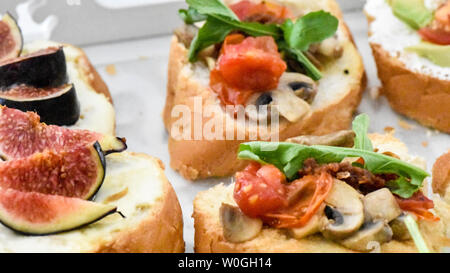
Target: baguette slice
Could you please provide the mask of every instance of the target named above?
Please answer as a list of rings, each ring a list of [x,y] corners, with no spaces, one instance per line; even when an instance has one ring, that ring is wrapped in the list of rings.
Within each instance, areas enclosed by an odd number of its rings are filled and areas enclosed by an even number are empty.
[[[238,244],[229,242],[224,239],[223,232],[219,217],[219,209],[222,203],[228,203],[236,206],[233,196],[234,183],[228,186],[221,184],[213,188],[204,192],[199,193],[195,199],[193,216],[195,228],[195,251],[203,253],[208,252],[278,252],[309,253],[330,252],[334,253],[349,252],[353,251],[326,239],[320,234],[312,235],[300,240],[295,239],[291,237],[284,231],[277,229],[264,227],[261,233],[255,239]],[[435,210],[442,220],[438,222],[419,221],[419,226],[429,248],[435,251],[441,251],[443,247],[450,246],[450,240],[443,236],[450,231],[446,224],[450,222],[450,206],[439,198],[434,198]],[[370,136],[374,146],[382,153],[389,151],[396,154],[403,160],[421,167],[425,168],[425,162],[421,158],[410,156],[405,145],[401,142],[390,135],[375,135]],[[412,241],[401,242],[399,241],[392,241],[381,245],[381,252],[418,252]]]
[[[53,42],[51,41],[36,41],[24,46],[23,54],[33,52],[50,47],[64,46],[64,51],[66,59],[69,82],[74,84],[80,104],[80,119],[73,125],[69,128],[80,129],[86,129],[109,135],[115,135],[115,111],[112,103],[112,99],[107,86],[89,60],[83,50],[72,45]]]
[[[224,140],[208,140],[204,138],[200,140],[178,140],[172,137],[171,133],[172,125],[180,118],[171,116],[174,106],[181,105],[187,106],[192,114],[191,121],[187,126],[193,132],[197,129],[194,120],[194,101],[196,97],[201,97],[203,101],[203,106],[220,105],[218,97],[209,87],[209,70],[199,63],[190,64],[187,59],[188,49],[174,36],[172,40],[170,52],[166,103],[163,116],[165,126],[169,133],[169,151],[171,159],[171,167],[187,179],[192,180],[210,177],[219,177],[231,175],[245,166],[245,162],[236,159],[236,152],[240,143],[256,139],[248,139],[252,132],[258,132],[258,127],[253,125],[247,126],[238,122],[223,110],[215,114],[213,118],[207,117],[202,118],[203,125],[212,119],[223,121],[234,126],[226,127],[223,131]],[[319,82],[318,93],[316,98],[311,106],[312,110],[296,123],[280,120],[279,139],[284,140],[291,137],[307,134],[314,135],[321,135],[348,128],[352,119],[352,115],[359,104],[365,85],[365,76],[362,60],[353,42],[348,28],[343,20],[342,14],[335,0],[310,1],[304,0],[279,0],[281,4],[286,5],[295,15],[323,9],[330,12],[340,20],[338,32],[339,39],[344,49],[342,57],[324,68],[323,77]],[[226,135],[233,131],[237,134],[246,136],[246,140],[228,140]],[[269,132],[268,135],[279,132]]]
[[[378,70],[378,76],[382,83],[381,93],[386,96],[392,108],[398,112],[416,120],[425,126],[429,126],[450,134],[450,77],[449,68],[440,68],[414,53],[405,53],[405,47],[416,45],[420,40],[419,35],[405,24],[395,17],[385,0],[368,0],[365,10],[369,23],[369,40]],[[385,28],[381,29],[384,23]]]
[[[433,167],[433,192],[434,192],[440,195],[450,204],[450,186],[449,188],[450,182],[450,152],[447,153],[438,158]]]
[[[39,253],[48,252],[134,252],[184,252],[182,212],[176,194],[164,174],[162,162],[155,158],[142,154],[124,152],[124,153],[107,155],[107,165],[108,171],[103,185],[94,200],[96,202],[114,205],[127,218],[123,218],[118,214],[113,214],[95,223],[80,229],[56,235],[36,237],[20,235],[0,224],[0,252],[35,252]]]

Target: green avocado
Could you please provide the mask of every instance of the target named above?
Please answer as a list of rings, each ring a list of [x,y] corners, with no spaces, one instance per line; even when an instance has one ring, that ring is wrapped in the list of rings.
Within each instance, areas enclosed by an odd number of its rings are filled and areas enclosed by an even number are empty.
[[[450,45],[446,46],[442,45],[438,45],[425,42],[422,42],[417,45],[406,48],[407,52],[408,51],[414,52],[423,57],[428,59],[432,62],[442,67],[450,67]]]
[[[429,24],[433,19],[434,15],[432,11],[426,8],[425,3],[424,5],[424,0],[386,0],[387,2],[392,8],[394,15],[414,29],[419,29]]]

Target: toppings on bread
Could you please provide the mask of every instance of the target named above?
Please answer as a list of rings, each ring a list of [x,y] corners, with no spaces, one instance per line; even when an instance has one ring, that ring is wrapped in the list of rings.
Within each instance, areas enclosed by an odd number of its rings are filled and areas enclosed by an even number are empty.
[[[435,242],[427,240],[430,235],[424,225],[436,226],[443,221],[434,209],[437,204],[423,194],[423,182],[429,174],[420,168],[399,158],[395,153],[378,150],[379,141],[367,135],[368,119],[367,115],[359,115],[353,123],[354,139],[352,148],[332,146],[313,145],[309,146],[295,143],[253,142],[242,144],[238,154],[239,158],[251,161],[246,169],[235,174],[235,182],[231,198],[221,199],[220,215],[224,220],[224,211],[233,215],[234,221],[221,221],[225,240],[239,248],[239,244],[252,251],[253,243],[260,237],[268,241],[272,230],[284,233],[298,241],[300,250],[302,244],[317,251],[329,244],[337,245],[346,251],[368,252],[375,248],[384,249],[386,245],[403,245],[406,250],[414,243],[417,251],[426,252],[436,248]],[[194,214],[195,219],[201,215],[196,207]],[[272,248],[268,246],[258,250],[267,251]],[[448,242],[444,240],[439,248]],[[281,237],[275,244],[283,240]],[[322,251],[330,251],[331,247]]]
[[[233,156],[240,143],[247,141],[274,139],[285,140],[291,137],[306,134],[327,134],[349,127],[352,114],[359,103],[365,85],[363,64],[336,3],[331,0],[324,1],[317,5],[304,1],[293,2],[284,0],[272,1],[188,1],[189,8],[178,12],[186,24],[175,31],[171,47],[166,104],[163,115],[165,125],[170,134],[169,149],[171,156],[171,166],[187,178],[193,180],[205,177],[230,175],[246,167]],[[190,113],[199,113],[198,109],[194,109],[196,99],[201,99],[206,110],[199,119],[188,121],[178,114],[179,106],[188,106]],[[215,122],[212,129],[215,138],[208,137],[206,129],[200,131],[199,126],[222,120],[228,125],[221,128]],[[224,157],[218,161],[209,159],[213,152]],[[212,115],[207,115],[210,106],[215,108]],[[332,120],[333,126],[326,126]],[[195,136],[195,141],[188,136]]]

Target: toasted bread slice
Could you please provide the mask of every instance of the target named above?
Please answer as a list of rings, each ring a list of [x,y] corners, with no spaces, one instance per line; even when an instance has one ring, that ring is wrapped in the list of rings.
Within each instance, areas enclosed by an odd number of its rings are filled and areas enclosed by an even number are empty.
[[[450,152],[447,153],[438,158],[433,167],[433,192],[440,194],[446,201],[450,203],[450,186],[449,188],[450,182]]]
[[[35,237],[18,234],[0,224],[0,252],[130,252],[184,252],[183,228],[182,213],[176,194],[164,174],[162,161],[143,154],[125,153],[107,155],[107,165],[108,171],[103,185],[93,201],[115,205],[126,218],[122,218],[119,214],[110,215],[100,221],[80,229],[56,235]]]
[[[311,235],[300,240],[293,238],[284,230],[264,227],[257,237],[243,243],[233,243],[229,242],[224,238],[222,226],[219,217],[219,209],[222,203],[236,205],[233,196],[234,183],[228,186],[221,184],[213,188],[204,192],[199,193],[195,199],[193,216],[195,225],[195,252],[299,252],[303,253],[316,252],[355,252],[342,246],[324,238],[321,234]],[[445,237],[448,231],[447,223],[450,223],[450,205],[449,205],[438,197],[434,198],[435,210],[442,220],[438,222],[419,221],[419,227],[429,247],[434,251],[441,251],[443,247],[450,246],[450,240]],[[401,142],[390,135],[371,135],[370,137],[375,147],[382,153],[389,151],[397,155],[403,160],[421,167],[425,167],[425,163],[423,159],[409,155],[406,146]],[[393,240],[388,243],[382,244],[380,252],[418,252],[412,240],[402,242]]]
[[[421,57],[414,53],[405,52],[406,47],[418,44],[420,40],[418,33],[411,29],[403,22],[394,16],[391,9],[385,0],[368,0],[365,10],[369,23],[369,39],[378,70],[378,75],[382,83],[381,93],[386,96],[392,108],[398,112],[416,120],[424,125],[432,127],[450,134],[450,87],[450,69],[437,66],[426,59]]]
[[[218,177],[230,175],[244,167],[246,163],[236,159],[236,152],[240,143],[252,140],[248,136],[258,131],[258,127],[254,125],[247,125],[237,122],[235,118],[227,114],[223,108],[219,113],[215,113],[213,119],[221,120],[234,126],[223,129],[224,140],[207,140],[203,138],[199,140],[178,140],[172,137],[171,132],[172,126],[179,117],[172,117],[172,109],[178,105],[186,105],[192,114],[191,122],[187,125],[193,133],[197,128],[194,119],[194,98],[202,97],[203,106],[221,105],[217,96],[209,87],[209,69],[200,63],[190,64],[187,59],[188,48],[174,36],[172,40],[170,52],[166,103],[163,116],[165,126],[169,133],[169,149],[171,160],[171,167],[179,172],[186,178],[192,180],[210,177]],[[302,1],[283,0],[278,2],[285,5],[296,15],[323,9],[330,12],[340,20],[338,32],[339,41],[343,49],[343,56],[333,61],[322,70],[323,77],[318,83],[318,93],[311,107],[311,111],[298,121],[291,123],[286,120],[280,120],[280,126],[278,132],[267,132],[267,136],[279,132],[279,139],[284,140],[291,137],[306,134],[320,135],[348,128],[352,119],[352,115],[359,104],[365,85],[364,69],[362,60],[353,42],[349,30],[343,20],[342,14],[335,0],[314,1],[300,0]],[[233,129],[236,135],[244,135],[246,139],[232,140],[225,138]],[[202,124],[205,124],[213,118],[202,116]]]
[[[115,135],[115,112],[112,103],[112,99],[107,86],[102,79],[96,70],[92,65],[83,50],[72,45],[59,43],[48,41],[36,41],[24,46],[23,54],[33,52],[50,47],[60,46],[64,46],[64,51],[66,59],[69,82],[74,84],[80,104],[80,119],[70,128],[79,129],[86,129],[106,134]]]

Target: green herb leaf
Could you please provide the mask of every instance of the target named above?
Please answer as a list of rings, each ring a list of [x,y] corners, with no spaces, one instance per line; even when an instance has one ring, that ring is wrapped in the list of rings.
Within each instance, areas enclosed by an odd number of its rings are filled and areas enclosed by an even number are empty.
[[[296,60],[299,63],[305,68],[307,75],[316,81],[321,80],[322,76],[321,72],[316,68],[314,64],[312,64],[310,60],[304,55],[302,51],[296,49],[290,48],[282,42],[279,42],[279,48],[280,50],[285,52],[286,53],[288,58]]]
[[[197,54],[203,49],[211,45],[222,42],[231,31],[236,30],[242,31],[252,36],[273,36],[277,37],[281,36],[279,29],[276,25],[264,25],[256,23],[251,23],[235,21],[222,16],[208,16],[206,22],[199,31],[197,35],[192,42],[189,53],[189,61],[193,62],[196,61]]]
[[[197,59],[197,54],[203,49],[211,45],[215,44],[219,41],[223,41],[226,37],[233,29],[233,27],[227,24],[224,24],[220,21],[212,17],[208,17],[208,18],[203,26],[198,32],[191,44],[188,57],[190,62],[195,62]]]
[[[190,8],[192,8],[196,10],[200,13],[206,15],[220,15],[234,20],[239,21],[238,17],[237,17],[233,11],[232,11],[224,4],[219,0],[186,0],[186,1]]]
[[[190,9],[181,9],[178,11],[179,15],[183,20],[186,24],[192,24],[196,22],[198,22],[205,21],[207,18],[207,16],[203,14],[201,14],[196,10],[190,7],[188,8]]]
[[[414,185],[407,180],[406,181],[405,177],[401,177],[396,180],[390,181],[388,181],[386,185],[390,190],[393,194],[394,193],[399,196],[406,199],[410,197],[417,191],[420,189],[420,185]]]
[[[294,24],[289,18],[281,27],[283,30],[285,39],[290,48],[293,48],[302,51],[308,50],[311,44],[320,42],[334,35],[337,31],[339,22],[338,19],[329,13],[324,11],[318,11],[309,13],[299,19]]]
[[[423,170],[410,164],[389,156],[369,151],[358,149],[327,146],[308,146],[291,143],[261,142],[251,142],[240,145],[238,156],[241,159],[253,160],[261,163],[274,165],[284,172],[288,179],[296,178],[297,173],[303,166],[303,162],[309,158],[314,158],[320,164],[340,162],[347,157],[362,157],[366,164],[365,168],[375,174],[392,173],[402,177],[411,184],[419,189],[425,178],[430,175]],[[414,192],[404,192],[402,198],[410,198]]]
[[[430,251],[427,246],[425,240],[424,240],[416,222],[412,216],[408,214],[405,218],[405,224],[417,248],[420,253],[430,253]]]
[[[355,135],[354,144],[354,148],[357,149],[365,150],[369,151],[373,151],[373,148],[372,143],[367,134],[369,126],[370,119],[368,115],[366,114],[361,114],[356,117],[353,122],[353,130],[356,136]]]

